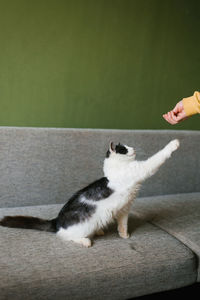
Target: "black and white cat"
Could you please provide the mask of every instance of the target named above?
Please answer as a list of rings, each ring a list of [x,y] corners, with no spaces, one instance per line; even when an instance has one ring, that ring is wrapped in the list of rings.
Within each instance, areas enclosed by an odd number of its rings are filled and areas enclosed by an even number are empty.
[[[91,247],[91,239],[95,234],[100,235],[104,235],[103,228],[116,219],[118,224],[118,229],[119,235],[123,238],[129,238],[127,225],[129,212],[131,204],[135,198],[142,182],[153,175],[159,168],[171,155],[179,146],[179,140],[173,140],[160,151],[145,161],[135,161],[136,154],[134,149],[125,145],[119,144],[115,146],[111,143],[107,152],[103,167],[104,175],[101,179],[97,180],[81,190],[75,193],[67,202],[61,210],[56,218],[52,220],[44,220],[39,218],[22,216],[6,216],[0,222],[1,226],[21,228],[32,229],[55,232],[62,240],[71,241],[81,244],[87,247]]]

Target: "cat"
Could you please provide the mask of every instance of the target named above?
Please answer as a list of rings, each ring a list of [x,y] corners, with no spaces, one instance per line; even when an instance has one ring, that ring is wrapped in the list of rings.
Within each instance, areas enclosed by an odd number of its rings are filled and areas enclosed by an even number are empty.
[[[0,226],[31,229],[54,232],[61,238],[66,241],[72,241],[89,248],[92,244],[91,240],[94,235],[104,235],[103,229],[114,220],[117,220],[119,236],[123,238],[129,238],[127,225],[128,221],[128,214],[132,203],[143,181],[152,176],[159,168],[171,155],[179,146],[179,140],[172,140],[161,150],[145,161],[139,161],[135,160],[136,154],[134,148],[121,144],[115,145],[111,142],[105,158],[103,167],[104,177],[100,178],[74,194],[62,208],[55,219],[49,220],[44,220],[39,218],[22,216],[5,216],[0,222]]]

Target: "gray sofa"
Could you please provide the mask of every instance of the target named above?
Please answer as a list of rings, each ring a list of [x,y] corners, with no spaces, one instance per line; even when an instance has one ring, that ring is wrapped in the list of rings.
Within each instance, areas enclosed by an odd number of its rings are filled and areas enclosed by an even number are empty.
[[[93,246],[87,249],[71,242],[65,243],[54,234],[30,230],[16,229],[0,227],[0,299],[12,300],[35,299],[127,299],[190,285],[200,280],[199,264],[200,248],[200,161],[199,157],[200,141],[200,132],[196,131],[116,130],[72,129],[30,128],[16,128],[0,127],[0,218],[6,215],[29,215],[47,218],[54,218],[62,206],[74,192],[103,175],[102,168],[104,157],[110,141],[119,142],[135,147],[137,151],[137,158],[141,160],[146,158],[165,146],[171,139],[178,138],[181,144],[179,148],[159,171],[156,175],[144,183],[137,199],[134,203],[129,218],[129,231],[131,235],[130,239],[125,240],[119,237],[114,224],[107,229],[105,236],[95,238]]]

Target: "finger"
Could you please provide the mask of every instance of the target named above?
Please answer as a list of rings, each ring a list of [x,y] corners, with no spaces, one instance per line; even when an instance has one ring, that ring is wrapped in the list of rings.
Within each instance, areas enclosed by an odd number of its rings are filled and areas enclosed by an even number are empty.
[[[182,100],[181,100],[182,101],[178,102],[174,110],[173,110],[175,114],[181,114],[182,115],[183,114],[185,118],[186,116],[184,109],[183,102]]]
[[[165,114],[164,117],[167,122],[173,125],[173,123],[168,114]]]
[[[166,119],[166,114],[163,114],[163,118]]]
[[[173,111],[176,115],[179,111],[179,108],[178,103],[177,103],[173,110]]]
[[[167,119],[171,121],[169,122],[173,125],[177,123],[177,122],[173,119],[172,114],[171,112],[168,112],[167,117],[169,118]]]
[[[168,112],[168,113],[163,115],[164,119],[169,123],[172,125],[175,125],[177,122],[173,120],[170,114],[170,112]]]
[[[168,114],[164,114],[163,117],[168,123],[169,121],[167,115]]]
[[[177,118],[175,114],[174,115],[173,111],[169,112],[169,113],[171,120],[175,122],[176,125],[177,122]]]
[[[167,121],[167,115],[165,114],[163,114],[163,118]]]
[[[187,117],[184,111],[183,111],[179,113],[176,117],[177,122],[179,122],[183,120],[187,119]]]

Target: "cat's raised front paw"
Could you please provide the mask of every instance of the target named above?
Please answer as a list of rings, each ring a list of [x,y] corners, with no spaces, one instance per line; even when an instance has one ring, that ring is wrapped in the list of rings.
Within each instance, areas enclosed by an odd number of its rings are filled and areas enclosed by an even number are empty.
[[[176,140],[172,140],[168,145],[170,148],[172,152],[178,149],[180,145],[180,143],[178,139],[174,139]]]

